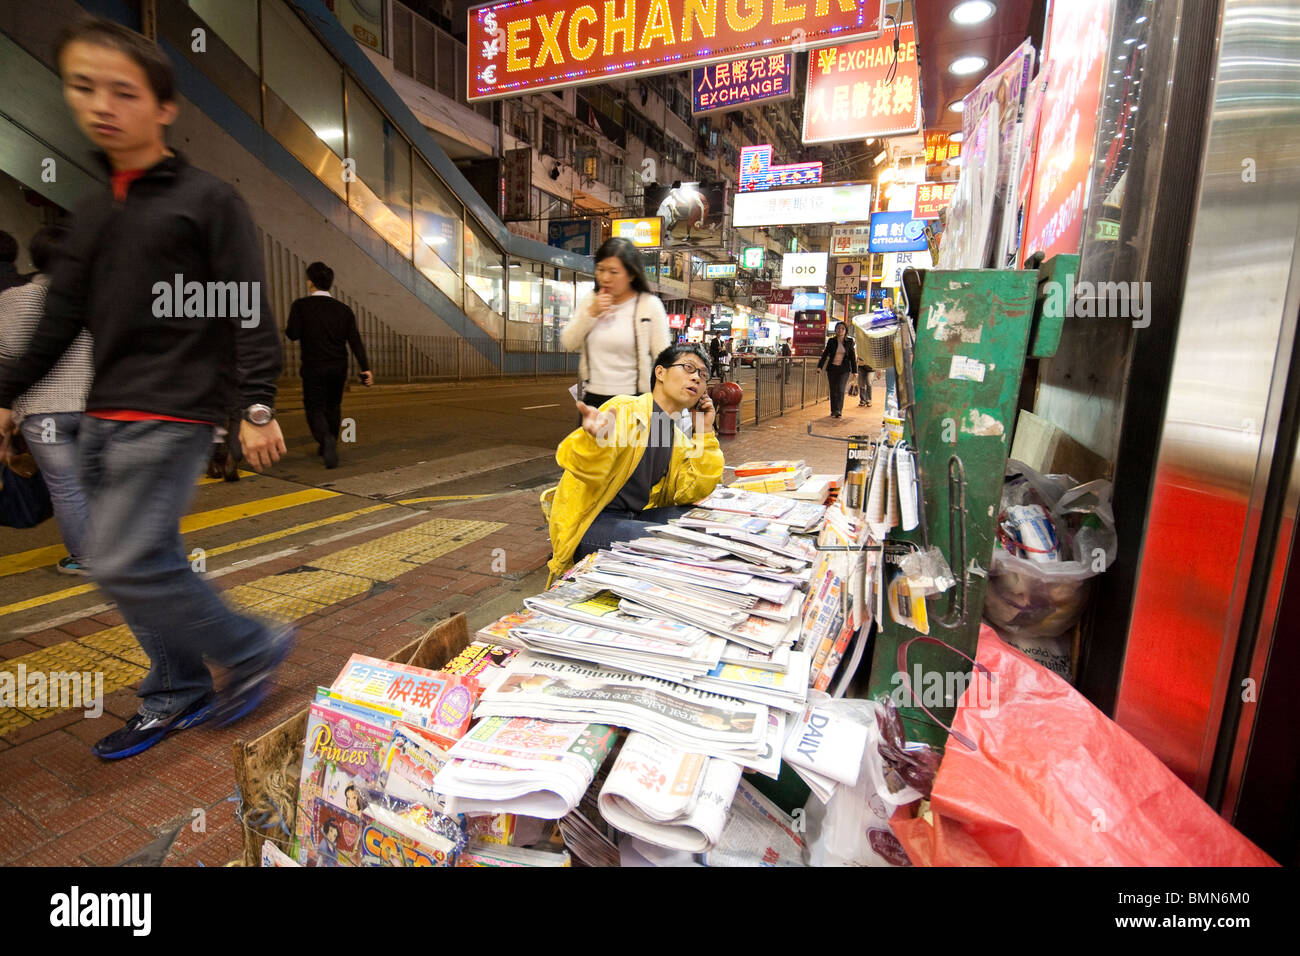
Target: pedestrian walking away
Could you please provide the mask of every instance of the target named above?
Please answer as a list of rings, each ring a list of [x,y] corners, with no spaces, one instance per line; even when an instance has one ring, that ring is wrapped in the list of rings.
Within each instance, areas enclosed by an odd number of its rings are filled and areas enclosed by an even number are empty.
[[[828,376],[832,417],[842,418],[845,386],[849,378],[857,372],[857,363],[853,338],[847,335],[847,327],[843,321],[837,322],[834,335],[828,340],[818,363],[818,370],[825,368]]]
[[[292,630],[275,634],[262,622],[229,610],[206,580],[192,571],[179,530],[209,455],[214,425],[222,419],[233,387],[244,407],[239,435],[246,460],[259,471],[268,467],[285,452],[273,405],[282,362],[279,336],[269,308],[260,245],[248,207],[234,189],[167,147],[165,133],[178,111],[171,63],[156,43],[111,21],[87,16],[63,34],[55,51],[67,101],[79,129],[98,147],[112,190],[91,194],[79,204],[53,270],[43,313],[24,354],[0,364],[0,428],[11,429],[13,402],[48,373],[85,329],[91,333],[94,374],[78,439],[79,470],[90,514],[86,553],[93,579],[113,602],[151,662],[138,691],[140,712],[92,747],[105,760],[138,754],[171,733],[205,722],[229,724],[255,709],[271,691],[271,677],[292,646]],[[222,291],[224,301],[196,317],[173,284],[201,280]],[[208,658],[228,671],[223,687],[215,693]]]
[[[333,270],[320,261],[309,264],[306,270],[309,295],[291,303],[286,332],[287,339],[301,342],[301,372],[304,408],[310,430],[317,443],[317,454],[323,457],[326,468],[332,469],[338,466],[338,443],[342,424],[341,401],[347,379],[349,347],[361,371],[361,383],[368,388],[373,382],[373,376],[353,312],[350,307],[332,297]]]
[[[0,292],[27,282],[30,277],[21,275],[17,272],[16,265],[19,249],[17,242],[9,232],[0,231]]]
[[[83,328],[46,376],[12,402],[13,424],[18,426],[49,490],[55,518],[68,555],[56,562],[59,573],[86,575],[85,547],[88,523],[88,508],[78,472],[77,439],[93,373],[91,335]],[[50,271],[66,229],[48,225],[37,232],[30,242],[31,256],[37,271],[31,280],[0,293],[0,359],[16,359],[25,352],[44,310]]]
[[[561,344],[567,351],[579,350],[580,401],[598,408],[615,395],[638,395],[650,390],[654,380],[653,365],[655,357],[671,343],[666,310],[662,302],[651,290],[644,274],[641,252],[629,239],[614,237],[602,244],[594,257],[596,278],[594,290],[579,304],[573,318],[561,333]]]

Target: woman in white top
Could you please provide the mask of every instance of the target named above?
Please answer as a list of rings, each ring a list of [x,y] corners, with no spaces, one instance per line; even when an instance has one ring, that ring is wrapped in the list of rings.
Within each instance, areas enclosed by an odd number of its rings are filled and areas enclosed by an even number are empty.
[[[595,289],[578,307],[573,318],[561,334],[561,344],[567,350],[580,350],[579,378],[583,385],[585,404],[598,408],[615,395],[637,395],[650,390],[654,385],[653,359],[671,343],[666,311],[660,299],[652,293],[644,274],[640,250],[627,238],[611,238],[600,247],[595,255],[596,275]]]

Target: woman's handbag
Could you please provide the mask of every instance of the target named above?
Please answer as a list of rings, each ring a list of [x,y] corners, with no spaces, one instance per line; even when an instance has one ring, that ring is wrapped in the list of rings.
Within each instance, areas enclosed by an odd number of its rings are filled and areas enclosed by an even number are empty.
[[[0,465],[0,525],[16,528],[26,528],[35,526],[53,516],[53,507],[47,487],[39,472],[25,478],[6,465]]]

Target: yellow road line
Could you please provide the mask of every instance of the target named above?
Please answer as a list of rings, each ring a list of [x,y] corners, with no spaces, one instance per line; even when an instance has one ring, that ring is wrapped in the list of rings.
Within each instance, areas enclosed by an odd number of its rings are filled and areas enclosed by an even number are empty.
[[[471,495],[455,495],[424,497],[420,497],[408,499],[404,499],[398,502],[404,505],[436,501],[468,500],[486,498],[492,496],[488,494],[473,494]]]
[[[220,483],[225,481],[224,477],[218,478],[203,476],[196,482],[201,486],[211,484]],[[238,472],[240,479],[247,478],[257,477],[257,473],[240,469]]]
[[[375,583],[389,581],[439,555],[453,551],[508,526],[500,522],[447,519],[433,519],[330,554],[312,564],[314,570],[269,575],[222,592],[227,605],[284,624],[322,610],[349,597],[368,592]],[[134,684],[147,673],[147,659],[126,625],[121,625],[0,662],[0,671],[16,675],[20,664],[29,673],[102,671],[104,695]],[[0,708],[0,736],[66,709],[60,702],[48,701],[21,707]]]
[[[205,550],[207,557],[213,557],[344,521],[394,506],[388,504],[380,504],[297,525],[252,538]],[[85,584],[42,595],[0,607],[0,617],[53,603],[95,590],[95,584]]]
[[[321,489],[309,489],[303,491],[280,495],[189,515],[182,519],[180,529],[182,533],[188,533],[253,516],[330,498],[337,497],[340,493]],[[0,576],[6,576],[52,565],[68,554],[64,545],[60,544],[30,550],[0,557]]]

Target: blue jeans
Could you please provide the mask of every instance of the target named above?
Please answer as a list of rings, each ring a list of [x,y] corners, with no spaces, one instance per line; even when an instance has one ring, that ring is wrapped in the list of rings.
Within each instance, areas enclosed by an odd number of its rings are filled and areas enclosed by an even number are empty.
[[[20,428],[49,490],[58,527],[67,552],[75,560],[84,561],[88,521],[87,502],[78,473],[77,443],[82,417],[80,411],[29,415],[23,421]]]
[[[209,458],[213,435],[212,426],[164,421],[111,421],[84,416],[79,440],[81,476],[91,514],[87,556],[92,577],[114,602],[151,661],[151,669],[139,688],[142,714],[161,718],[182,712],[212,690],[213,684],[204,656],[227,668],[245,670],[271,653],[272,636],[264,624],[230,610],[207,582],[192,569],[178,528]]]
[[[646,526],[654,524],[664,524],[672,519],[680,517],[693,509],[694,505],[647,509],[640,512],[630,512],[618,513],[606,510],[598,514],[583,536],[574,554],[575,563],[587,555],[596,551],[609,548],[613,542],[627,542],[646,535]]]

